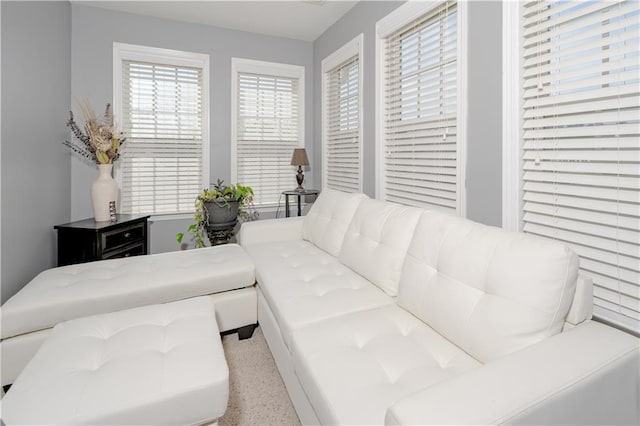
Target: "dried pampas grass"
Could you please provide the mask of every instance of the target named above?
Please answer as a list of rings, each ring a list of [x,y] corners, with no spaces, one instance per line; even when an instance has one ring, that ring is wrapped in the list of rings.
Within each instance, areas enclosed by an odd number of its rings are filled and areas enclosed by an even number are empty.
[[[78,126],[71,111],[70,112],[70,118],[67,125],[72,131],[77,140],[83,145],[67,141],[64,144],[70,148],[73,152],[80,155],[85,158],[94,160],[97,164],[111,164],[120,157],[119,150],[125,139],[122,132],[118,130],[113,118],[113,113],[111,108],[111,104],[107,103],[102,122],[99,121],[94,112],[87,98],[76,101],[85,121],[84,131]]]

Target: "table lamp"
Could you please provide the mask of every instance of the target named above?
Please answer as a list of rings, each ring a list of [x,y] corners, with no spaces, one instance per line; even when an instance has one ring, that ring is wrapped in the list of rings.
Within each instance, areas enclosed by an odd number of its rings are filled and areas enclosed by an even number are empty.
[[[304,189],[302,185],[304,178],[304,174],[301,166],[308,166],[309,164],[308,158],[306,152],[305,148],[298,148],[294,149],[293,156],[292,155],[291,165],[298,166],[298,170],[296,175],[296,179],[298,184],[297,191],[303,191]]]

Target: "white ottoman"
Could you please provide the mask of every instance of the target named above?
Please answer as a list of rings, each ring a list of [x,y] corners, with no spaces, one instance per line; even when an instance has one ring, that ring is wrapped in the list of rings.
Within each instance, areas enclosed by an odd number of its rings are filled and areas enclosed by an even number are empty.
[[[228,370],[215,317],[213,302],[207,296],[161,305],[155,305],[73,320],[58,324],[2,400],[2,417],[6,425],[29,424],[146,424],[201,424],[214,422],[225,413],[228,400]]]

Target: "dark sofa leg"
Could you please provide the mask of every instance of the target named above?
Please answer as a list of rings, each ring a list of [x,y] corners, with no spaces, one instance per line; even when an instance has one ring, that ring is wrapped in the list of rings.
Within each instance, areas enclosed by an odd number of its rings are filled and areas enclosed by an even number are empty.
[[[257,324],[253,324],[238,328],[238,334],[239,340],[243,340],[248,339],[252,337],[255,329],[257,326]]]

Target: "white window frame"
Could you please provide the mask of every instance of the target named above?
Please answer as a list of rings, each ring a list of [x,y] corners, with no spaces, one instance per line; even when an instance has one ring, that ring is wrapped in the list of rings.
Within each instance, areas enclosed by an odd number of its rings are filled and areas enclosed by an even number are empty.
[[[122,110],[123,101],[122,90],[123,85],[122,72],[123,61],[137,61],[176,66],[198,68],[202,69],[202,126],[203,136],[202,159],[202,188],[209,188],[210,158],[210,132],[209,75],[209,55],[205,54],[137,45],[113,42],[113,112],[117,123],[123,123]],[[152,215],[152,220],[166,220],[190,218],[190,214],[179,213],[177,214],[160,214]],[[114,176],[120,188],[122,188],[122,172],[120,163],[116,162],[114,169]]]
[[[376,57],[375,88],[375,115],[376,119],[375,134],[375,170],[376,176],[375,197],[383,200],[384,176],[384,158],[382,154],[386,97],[384,88],[385,80],[383,76],[386,68],[385,39],[388,35],[403,27],[427,12],[445,2],[445,0],[435,1],[408,1],[377,22],[376,27],[375,47]],[[459,216],[466,217],[466,157],[467,125],[467,40],[467,1],[459,0],[457,4],[457,26],[458,30],[457,45],[457,77],[458,81],[457,94],[457,153],[456,157],[457,177],[457,190],[456,211]]]
[[[502,43],[503,61],[502,66],[503,78],[502,121],[503,125],[502,134],[502,228],[513,231],[520,231],[522,227],[520,216],[522,193],[520,189],[522,162],[520,158],[520,147],[522,122],[521,111],[522,105],[520,89],[521,48],[520,43],[520,2],[502,2]]]
[[[321,125],[322,172],[322,190],[327,184],[327,168],[328,164],[326,151],[327,141],[327,111],[326,74],[341,63],[356,55],[358,56],[358,97],[359,119],[358,123],[359,175],[359,192],[363,192],[363,52],[364,34],[363,32],[331,54],[326,57],[321,63]]]
[[[521,42],[521,26],[522,20],[521,11],[522,3],[517,1],[504,1],[502,7],[502,47],[503,57],[502,70],[503,74],[502,95],[503,110],[502,115],[502,136],[503,140],[502,149],[502,228],[514,231],[523,231],[523,191],[521,186],[524,162],[522,158],[522,136],[523,118],[521,113],[523,105],[523,92],[521,88],[521,69],[523,48]],[[595,312],[594,319],[640,337],[637,330],[630,329],[628,325],[622,323],[612,318],[601,316]]]
[[[298,78],[298,121],[299,125],[298,132],[298,148],[306,148],[305,137],[305,66],[254,60],[234,57],[233,56],[231,66],[231,183],[237,182],[237,133],[238,83],[239,73],[253,73],[281,77]],[[266,205],[264,206],[256,206],[256,210],[267,211],[275,210],[277,206]],[[292,165],[292,187],[294,186],[295,170]]]

